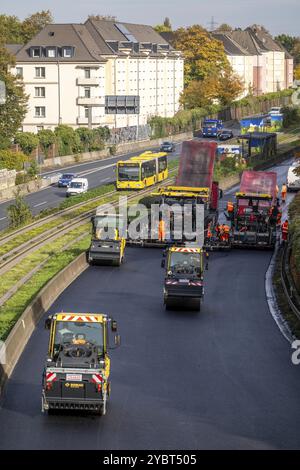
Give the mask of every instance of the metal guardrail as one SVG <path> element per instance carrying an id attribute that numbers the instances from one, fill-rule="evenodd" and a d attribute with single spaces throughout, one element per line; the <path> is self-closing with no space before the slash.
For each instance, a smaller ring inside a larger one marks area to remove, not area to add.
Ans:
<path id="1" fill-rule="evenodd" d="M 291 309 L 300 321 L 300 297 L 297 291 L 292 275 L 290 271 L 290 265 L 291 247 L 287 243 L 282 247 L 281 260 L 281 282 L 286 298 Z"/>

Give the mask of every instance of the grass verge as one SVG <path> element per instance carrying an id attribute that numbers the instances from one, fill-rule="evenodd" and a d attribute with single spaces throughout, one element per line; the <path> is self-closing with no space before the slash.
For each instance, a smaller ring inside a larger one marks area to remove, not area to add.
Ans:
<path id="1" fill-rule="evenodd" d="M 60 253 L 56 253 L 49 259 L 49 263 L 39 271 L 25 284 L 19 289 L 17 293 L 10 298 L 0 309 L 0 340 L 5 340 L 18 319 L 25 309 L 43 287 L 58 273 L 63 269 L 72 261 L 84 251 L 88 248 L 91 236 L 87 235 L 68 249 Z"/>

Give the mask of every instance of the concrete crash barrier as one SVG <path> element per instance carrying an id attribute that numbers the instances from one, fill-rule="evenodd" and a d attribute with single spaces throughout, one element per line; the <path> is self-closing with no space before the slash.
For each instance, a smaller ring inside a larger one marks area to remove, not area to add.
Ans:
<path id="1" fill-rule="evenodd" d="M 13 328 L 5 342 L 0 343 L 0 396 L 2 395 L 6 380 L 10 377 L 26 345 L 39 321 L 52 304 L 65 289 L 88 267 L 86 260 L 86 254 L 84 252 L 47 283 L 34 299 L 27 307 Z"/>
<path id="2" fill-rule="evenodd" d="M 98 160 L 102 160 L 113 157 L 109 152 L 109 148 L 101 151 L 86 152 L 75 155 L 69 155 L 44 159 L 43 169 L 61 167 L 72 164 Z M 115 156 L 126 154 L 126 153 L 137 152 L 151 148 L 160 146 L 165 141 L 170 140 L 175 143 L 194 138 L 193 137 L 193 131 L 179 134 L 168 137 L 150 140 L 138 141 L 117 144 L 117 152 Z"/>

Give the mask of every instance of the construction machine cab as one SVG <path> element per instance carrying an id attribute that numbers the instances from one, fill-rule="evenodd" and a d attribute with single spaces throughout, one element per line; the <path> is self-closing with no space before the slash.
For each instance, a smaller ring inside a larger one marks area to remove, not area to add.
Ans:
<path id="1" fill-rule="evenodd" d="M 74 409 L 95 411 L 101 414 L 105 414 L 106 408 L 106 402 L 110 389 L 109 377 L 110 373 L 110 360 L 108 355 L 110 330 L 115 333 L 117 328 L 116 322 L 105 314 L 83 313 L 61 313 L 48 317 L 45 322 L 45 326 L 50 332 L 48 354 L 43 375 L 42 410 L 65 409 Z M 120 345 L 120 335 L 114 334 L 114 347 Z"/>
<path id="2" fill-rule="evenodd" d="M 118 266 L 123 262 L 126 243 L 126 229 L 124 226 L 124 219 L 122 215 L 114 213 L 108 213 L 97 211 L 95 215 L 91 218 L 92 230 L 91 244 L 87 254 L 87 261 L 91 264 L 102 264 L 111 263 Z"/>
<path id="3" fill-rule="evenodd" d="M 204 294 L 203 282 L 204 266 L 204 253 L 202 249 L 194 246 L 172 246 L 167 250 L 165 259 L 163 259 L 162 266 L 166 269 L 164 288 L 164 302 L 167 308 L 174 305 L 179 305 L 186 307 L 188 301 L 193 301 L 198 311 L 200 308 L 200 301 Z"/>

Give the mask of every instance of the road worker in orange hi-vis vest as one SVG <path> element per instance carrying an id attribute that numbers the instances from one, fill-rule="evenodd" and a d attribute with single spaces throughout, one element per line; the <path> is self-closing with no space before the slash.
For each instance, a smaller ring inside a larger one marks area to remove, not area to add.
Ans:
<path id="1" fill-rule="evenodd" d="M 282 186 L 281 194 L 282 202 L 285 203 L 287 192 L 287 186 L 288 185 L 284 184 Z"/>
<path id="2" fill-rule="evenodd" d="M 234 206 L 233 202 L 229 201 L 227 203 L 227 218 L 231 220 L 233 219 L 234 215 Z"/>
<path id="3" fill-rule="evenodd" d="M 285 220 L 285 221 L 282 225 L 281 227 L 282 239 L 283 242 L 287 242 L 288 238 L 288 220 Z"/>
<path id="4" fill-rule="evenodd" d="M 158 234 L 159 241 L 164 241 L 165 239 L 165 223 L 163 219 L 159 221 L 159 225 Z"/>

